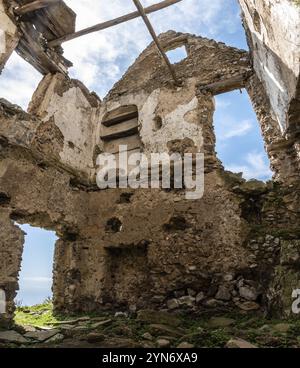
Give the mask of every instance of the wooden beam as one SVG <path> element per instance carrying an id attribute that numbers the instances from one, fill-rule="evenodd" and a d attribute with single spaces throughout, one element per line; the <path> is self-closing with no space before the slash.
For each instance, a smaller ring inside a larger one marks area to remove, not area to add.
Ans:
<path id="1" fill-rule="evenodd" d="M 95 25 L 71 34 L 65 36 L 52 41 L 48 43 L 48 47 L 53 47 L 61 45 L 63 43 L 77 38 L 91 33 L 106 29 L 123 23 L 134 19 L 140 17 L 140 12 L 136 11 L 109 21 Z M 144 9 L 145 13 L 148 14 L 158 11 L 165 8 L 182 1 L 183 0 L 165 0 L 157 4 L 152 5 Z"/>
<path id="2" fill-rule="evenodd" d="M 204 93 L 210 93 L 213 95 L 218 95 L 224 93 L 230 92 L 234 90 L 245 88 L 248 79 L 250 75 L 250 73 L 243 73 L 245 74 L 238 75 L 228 79 L 220 80 L 220 81 L 205 85 L 198 86 L 199 92 Z"/>
<path id="3" fill-rule="evenodd" d="M 34 11 L 56 4 L 62 0 L 36 0 L 22 6 L 20 6 L 14 9 L 14 13 L 19 16 L 21 16 Z"/>
<path id="4" fill-rule="evenodd" d="M 180 84 L 177 78 L 175 71 L 166 54 L 164 50 L 159 41 L 154 29 L 145 12 L 145 10 L 139 0 L 133 0 L 133 1 L 137 8 L 147 27 L 156 45 L 168 68 L 176 84 L 178 85 Z"/>
<path id="5" fill-rule="evenodd" d="M 25 60 L 41 73 L 45 75 L 49 73 L 55 73 L 59 72 L 67 75 L 68 68 L 73 65 L 69 61 L 65 59 L 62 55 L 51 49 L 45 50 L 43 46 L 39 43 L 39 32 L 28 22 L 20 22 L 19 29 L 22 35 L 22 36 L 16 49 L 16 52 Z"/>

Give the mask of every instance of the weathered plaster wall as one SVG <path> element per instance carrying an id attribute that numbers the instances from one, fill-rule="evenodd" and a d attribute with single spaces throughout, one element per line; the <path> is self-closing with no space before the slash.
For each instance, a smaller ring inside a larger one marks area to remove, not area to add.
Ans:
<path id="1" fill-rule="evenodd" d="M 299 87 L 300 69 L 300 8 L 294 0 L 239 0 L 243 13 L 244 21 L 248 37 L 252 55 L 254 68 L 258 76 L 263 83 L 269 97 L 275 120 L 278 122 L 282 133 L 286 131 L 291 125 L 299 125 L 300 113 Z M 297 96 L 298 102 L 298 107 L 296 110 L 294 104 Z"/>
<path id="2" fill-rule="evenodd" d="M 287 186 L 295 181 L 299 181 L 300 159 L 299 152 L 299 148 L 297 145 L 297 140 L 282 135 L 279 125 L 273 116 L 269 98 L 264 86 L 263 82 L 260 81 L 257 75 L 252 75 L 247 82 L 246 88 L 259 121 L 265 144 L 265 148 L 268 154 L 271 168 L 274 174 L 274 180 Z"/>
<path id="3" fill-rule="evenodd" d="M 256 75 L 252 77 L 247 88 L 259 118 L 271 164 L 275 174 L 275 179 L 287 185 L 291 182 L 299 180 L 300 160 L 299 130 L 300 124 L 300 6 L 293 0 L 278 1 L 274 0 L 239 0 L 242 9 L 244 23 L 248 39 L 253 65 Z"/>
<path id="4" fill-rule="evenodd" d="M 184 87 L 155 89 L 151 94 L 140 91 L 133 93 L 123 95 L 118 99 L 107 100 L 103 105 L 99 121 L 100 123 L 103 117 L 106 113 L 122 106 L 130 105 L 134 105 L 138 106 L 140 131 L 139 132 L 143 145 L 143 153 L 148 154 L 155 152 L 168 152 L 168 142 L 179 139 L 189 138 L 193 140 L 198 152 L 203 148 L 202 128 L 199 123 L 199 111 L 201 107 L 195 94 L 195 81 L 189 81 Z M 160 122 L 161 126 L 157 128 L 157 121 L 158 117 Z M 172 104 L 169 103 L 172 99 Z"/>
<path id="5" fill-rule="evenodd" d="M 5 11 L 5 8 L 3 0 L 0 0 L 0 74 L 3 69 L 5 64 L 14 50 L 17 45 L 19 41 L 18 31 L 15 25 L 7 15 Z"/>
<path id="6" fill-rule="evenodd" d="M 85 181 L 89 182 L 94 172 L 94 148 L 93 139 L 98 122 L 99 109 L 101 102 L 95 93 L 90 93 L 84 85 L 78 81 L 68 79 L 63 75 L 58 73 L 53 75 L 49 74 L 43 79 L 34 94 L 28 109 L 29 113 L 33 114 L 42 120 L 45 124 L 52 124 L 57 127 L 61 133 L 63 138 L 63 146 L 59 154 L 61 163 L 65 165 L 79 175 L 85 178 Z"/>

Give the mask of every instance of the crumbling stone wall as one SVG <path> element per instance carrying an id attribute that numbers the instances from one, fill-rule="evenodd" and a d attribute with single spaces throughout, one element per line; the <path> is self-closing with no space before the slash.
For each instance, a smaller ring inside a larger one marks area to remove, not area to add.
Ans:
<path id="1" fill-rule="evenodd" d="M 280 1 L 268 0 L 239 0 L 243 13 L 244 20 L 252 55 L 254 68 L 259 78 L 263 82 L 269 97 L 273 114 L 282 131 L 285 132 L 290 126 L 294 124 L 292 117 L 289 113 L 292 101 L 296 97 L 300 73 L 300 8 L 294 0 L 284 0 Z M 299 124 L 299 109 L 298 116 L 293 116 Z"/>
<path id="2" fill-rule="evenodd" d="M 7 61 L 11 55 L 18 43 L 19 39 L 17 28 L 15 25 L 7 15 L 5 5 L 3 0 L 1 0 L 0 3 L 0 75 Z"/>
<path id="3" fill-rule="evenodd" d="M 6 306 L 6 313 L 0 315 L 0 327 L 9 327 L 15 309 L 14 300 L 18 286 L 17 279 L 19 271 L 23 247 L 24 237 L 23 232 L 16 226 L 13 223 L 9 216 L 10 212 L 6 208 L 10 200 L 9 196 L 5 193 L 1 191 L 0 196 L 0 220 L 1 236 L 0 259 L 0 289 L 5 292 Z"/>
<path id="4" fill-rule="evenodd" d="M 277 132 L 269 110 L 268 99 L 252 70 L 248 53 L 205 38 L 169 32 L 160 37 L 165 49 L 186 45 L 189 57 L 174 66 L 183 86 L 175 86 L 153 44 L 148 47 L 102 102 L 86 90 L 82 85 L 59 74 L 47 76 L 41 83 L 32 100 L 28 114 L 4 100 L 0 101 L 0 191 L 4 200 L 0 201 L 6 235 L 0 238 L 0 252 L 5 254 L 2 261 L 5 266 L 11 258 L 10 282 L 13 286 L 9 295 L 8 319 L 12 317 L 23 239 L 20 231 L 11 220 L 55 230 L 59 238 L 56 244 L 54 264 L 54 306 L 57 311 L 91 311 L 106 308 L 121 308 L 134 310 L 146 307 L 197 310 L 203 308 L 257 310 L 262 308 L 279 311 L 287 310 L 289 287 L 280 275 L 283 267 L 287 267 L 298 281 L 293 259 L 286 254 L 287 249 L 295 250 L 298 243 L 299 213 L 294 203 L 297 198 L 297 186 L 284 188 L 277 184 L 266 185 L 255 181 L 246 182 L 241 177 L 224 171 L 215 151 L 215 139 L 213 127 L 214 95 L 205 89 L 208 84 L 239 79 L 240 83 L 235 88 L 247 87 L 262 125 L 265 136 L 274 129 L 274 137 Z M 200 152 L 205 154 L 205 192 L 203 198 L 187 201 L 184 190 L 122 189 L 99 190 L 95 185 L 96 155 L 105 149 L 100 137 L 102 118 L 109 112 L 125 105 L 136 105 L 139 113 L 139 132 L 144 152 Z M 272 162 L 275 171 L 283 177 L 290 176 L 294 169 L 285 169 L 291 158 L 290 152 L 278 149 L 281 156 L 275 157 Z M 11 249 L 12 257 L 6 256 L 6 249 Z M 266 141 L 268 148 L 272 142 Z"/>
<path id="5" fill-rule="evenodd" d="M 262 82 L 261 82 L 256 74 L 254 74 L 248 80 L 246 88 L 251 99 L 253 107 L 257 115 L 260 125 L 265 144 L 265 148 L 269 157 L 271 168 L 274 174 L 274 180 L 287 186 L 291 183 L 299 181 L 299 175 L 300 165 L 298 144 L 296 139 L 290 139 L 286 136 L 283 136 L 277 121 L 273 117 L 269 98 Z"/>
<path id="6" fill-rule="evenodd" d="M 94 172 L 94 151 L 95 145 L 93 141 L 98 124 L 100 100 L 95 93 L 90 93 L 84 85 L 79 81 L 67 79 L 64 75 L 58 73 L 53 75 L 49 74 L 42 80 L 33 96 L 32 100 L 29 106 L 29 112 L 39 118 L 44 122 L 43 126 L 48 126 L 53 125 L 60 133 L 63 138 L 63 148 L 59 153 L 61 163 L 68 167 L 75 175 L 85 179 L 85 182 L 90 183 Z"/>
<path id="7" fill-rule="evenodd" d="M 195 152 L 205 153 L 206 171 L 222 166 L 216 157 L 215 146 L 215 137 L 213 129 L 214 96 L 200 92 L 200 88 L 208 84 L 241 76 L 241 87 L 251 71 L 249 56 L 247 52 L 233 48 L 228 47 L 224 44 L 200 37 L 170 31 L 160 36 L 160 41 L 166 50 L 170 50 L 185 46 L 188 57 L 176 65 L 177 76 L 182 82 L 182 86 L 175 87 L 166 68 L 161 59 L 154 44 L 152 44 L 144 51 L 125 75 L 114 87 L 103 102 L 99 121 L 109 111 L 124 105 L 137 105 L 139 112 L 140 134 L 143 145 L 143 150 L 146 154 L 152 152 L 167 152 L 172 150 L 172 144 L 185 139 L 190 139 L 196 148 Z M 157 129 L 157 120 L 162 124 Z M 101 150 L 101 142 L 99 144 Z"/>
<path id="8" fill-rule="evenodd" d="M 300 7 L 295 0 L 276 1 L 272 0 L 238 0 L 241 6 L 245 29 L 247 34 L 251 57 L 256 76 L 252 82 L 255 86 L 250 93 L 255 101 L 264 97 L 255 97 L 256 92 L 261 96 L 260 90 L 267 97 L 267 101 L 256 103 L 261 113 L 263 106 L 269 115 L 262 124 L 267 150 L 276 173 L 276 179 L 283 182 L 299 179 L 300 158 L 299 143 L 300 106 Z"/>

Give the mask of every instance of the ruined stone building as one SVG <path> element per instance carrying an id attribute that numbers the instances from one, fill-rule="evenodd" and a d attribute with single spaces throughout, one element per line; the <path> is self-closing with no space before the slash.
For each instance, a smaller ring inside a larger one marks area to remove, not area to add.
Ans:
<path id="1" fill-rule="evenodd" d="M 170 31 L 158 37 L 165 52 L 185 45 L 188 57 L 173 66 L 182 85 L 176 85 L 154 43 L 150 44 L 102 101 L 81 83 L 68 77 L 69 60 L 64 59 L 61 46 L 47 46 L 51 41 L 75 32 L 75 13 L 61 1 L 23 16 L 14 14 L 13 8 L 31 1 L 0 1 L 0 71 L 14 49 L 44 75 L 26 111 L 0 98 L 0 288 L 6 292 L 7 306 L 6 313 L 0 315 L 1 324 L 12 321 L 24 240 L 24 234 L 15 222 L 29 224 L 55 231 L 59 239 L 56 243 L 53 288 L 55 311 L 66 312 L 121 308 L 134 310 L 149 307 L 156 309 L 185 307 L 194 309 L 211 308 L 239 308 L 246 311 L 260 310 L 281 315 L 291 314 L 292 290 L 300 288 L 300 182 L 299 177 L 300 149 L 300 7 L 291 0 L 239 0 L 250 49 L 249 53 L 206 38 Z M 119 144 L 127 144 L 131 149 L 146 152 L 200 152 L 205 154 L 205 190 L 203 198 L 189 201 L 182 190 L 112 189 L 101 190 L 96 186 L 97 154 L 107 151 L 113 153 Z M 258 118 L 274 177 L 272 182 L 245 181 L 240 175 L 226 172 L 216 155 L 213 119 L 215 95 L 243 88 L 247 90 Z"/>

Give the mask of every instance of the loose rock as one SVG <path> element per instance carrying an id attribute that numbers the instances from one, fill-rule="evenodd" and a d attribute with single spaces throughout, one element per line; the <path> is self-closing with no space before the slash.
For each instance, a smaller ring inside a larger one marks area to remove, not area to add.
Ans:
<path id="1" fill-rule="evenodd" d="M 252 348 L 256 348 L 256 346 L 242 339 L 236 338 L 228 341 L 225 347 L 228 348 L 242 348 L 247 349 Z"/>
<path id="2" fill-rule="evenodd" d="M 11 330 L 10 331 L 6 331 L 0 332 L 0 342 L 11 343 L 21 344 L 29 342 L 28 341 L 28 340 L 22 336 L 22 335 L 15 331 Z"/>
<path id="3" fill-rule="evenodd" d="M 171 344 L 169 340 L 162 339 L 158 339 L 157 342 L 157 346 L 160 348 L 166 348 L 170 347 L 170 343 Z"/>
<path id="4" fill-rule="evenodd" d="M 177 347 L 177 348 L 182 349 L 193 349 L 195 346 L 194 345 L 187 342 L 184 342 L 180 343 Z"/>

